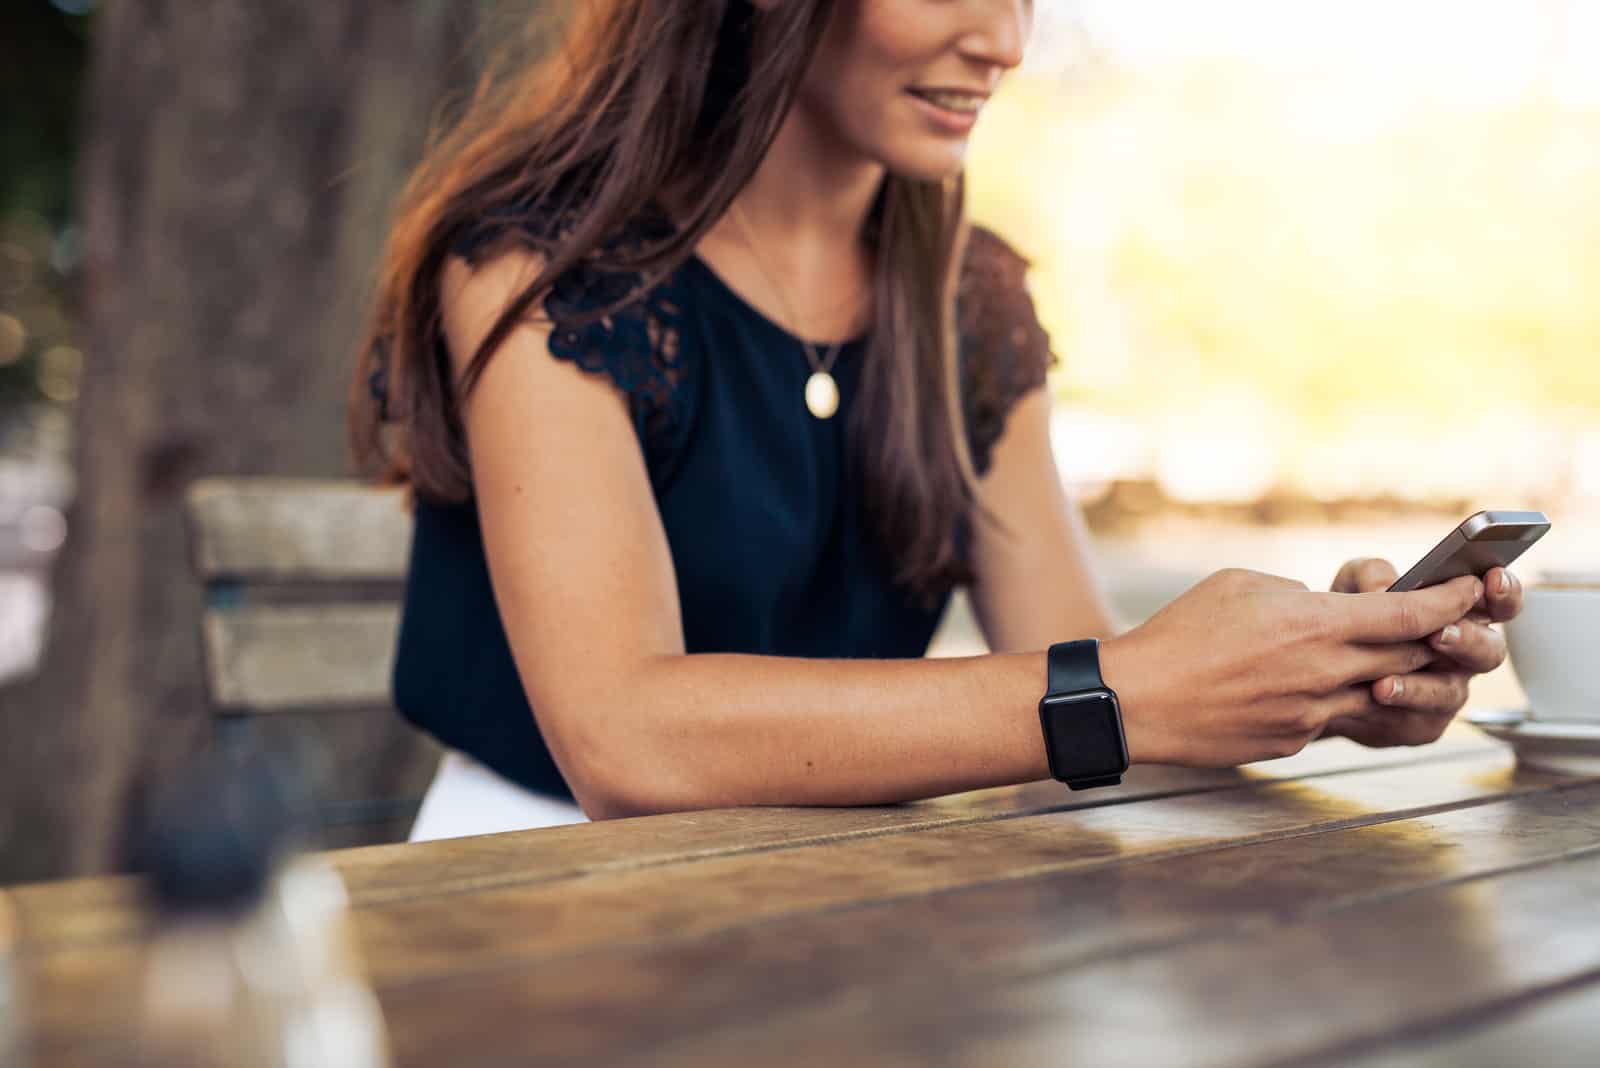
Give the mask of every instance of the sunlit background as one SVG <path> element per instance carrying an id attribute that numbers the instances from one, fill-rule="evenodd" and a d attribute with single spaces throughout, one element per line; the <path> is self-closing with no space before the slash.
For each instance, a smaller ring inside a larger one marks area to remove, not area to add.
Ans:
<path id="1" fill-rule="evenodd" d="M 1557 524 L 1522 569 L 1600 568 L 1600 33 L 1600 4 L 1565 2 L 1339 2 L 1091 0 L 1041 6 L 1038 48 L 981 124 L 970 165 L 974 212 L 1034 259 L 1034 294 L 1065 364 L 1057 379 L 1057 462 L 1090 511 L 1113 592 L 1134 616 L 1218 565 L 1256 566 L 1324 586 L 1347 556 L 1388 555 L 1403 569 L 1465 515 L 1480 508 L 1543 508 Z M 1505 676 L 1478 684 L 1480 701 L 1516 701 L 1515 681 Z"/>
<path id="2" fill-rule="evenodd" d="M 970 158 L 973 211 L 1031 256 L 1036 301 L 1064 362 L 1056 379 L 1058 464 L 1090 513 L 1108 588 L 1131 621 L 1217 566 L 1251 566 L 1325 585 L 1339 562 L 1352 555 L 1387 555 L 1403 568 L 1470 510 L 1542 507 L 1557 525 L 1522 570 L 1600 568 L 1600 217 L 1600 5 L 1562 0 L 1455 3 L 1084 0 L 1037 5 L 1040 23 L 1031 60 L 987 111 Z M 24 674 L 36 660 L 51 558 L 65 538 L 70 415 L 83 360 L 75 346 L 69 297 L 76 247 L 68 192 L 42 187 L 31 173 L 8 183 L 0 242 L 0 675 Z M 71 136 L 40 121 L 7 129 L 7 168 L 56 150 L 17 139 Z M 978 649 L 970 619 L 958 608 L 939 638 L 937 653 Z M 1505 677 L 1479 686 L 1480 700 L 1516 701 L 1515 682 Z M 91 23 L 92 2 L 61 3 L 56 8 Z M 72 96 L 39 109 L 70 117 Z"/>

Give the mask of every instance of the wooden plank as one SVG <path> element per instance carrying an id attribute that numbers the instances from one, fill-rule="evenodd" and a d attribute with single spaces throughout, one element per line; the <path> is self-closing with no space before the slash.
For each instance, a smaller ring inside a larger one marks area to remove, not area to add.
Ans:
<path id="1" fill-rule="evenodd" d="M 1059 812 L 831 842 L 750 856 L 734 856 L 610 873 L 604 878 L 513 886 L 450 896 L 451 906 L 440 907 L 440 895 L 366 903 L 356 916 L 364 944 L 384 947 L 372 964 L 381 982 L 401 983 L 423 976 L 501 968 L 579 952 L 609 943 L 702 937 L 733 926 L 776 923 L 786 917 L 1072 871 L 1080 871 L 1326 829 L 1380 822 L 1406 814 L 1550 788 L 1548 777 L 1515 783 L 1496 773 L 1492 759 L 1425 766 L 1402 779 L 1387 770 L 1332 777 L 1312 785 L 1292 784 L 1147 801 L 1132 805 Z"/>
<path id="2" fill-rule="evenodd" d="M 499 968 L 606 943 L 708 935 L 721 929 L 808 912 L 1061 871 L 1114 865 L 1131 857 L 1193 851 L 1234 841 L 1301 833 L 1320 825 L 1380 820 L 1405 803 L 1421 809 L 1548 787 L 1549 777 L 1512 778 L 1502 753 L 1487 756 L 1327 776 L 1311 784 L 1293 781 L 1250 788 L 986 821 L 963 820 L 928 826 L 917 832 L 823 839 L 817 844 L 645 866 L 598 868 L 588 876 L 472 889 L 425 889 L 406 897 L 370 892 L 358 900 L 357 923 L 380 981 L 402 983 L 444 973 Z M 128 897 L 107 896 L 93 883 L 18 889 L 31 943 L 39 953 L 137 934 L 143 922 Z M 555 836 L 553 831 L 497 837 L 511 841 Z M 416 852 L 438 854 L 432 842 Z"/>
<path id="3" fill-rule="evenodd" d="M 483 987 L 486 1003 L 501 1004 L 505 995 L 491 989 L 501 979 L 525 991 L 558 992 L 578 974 L 561 960 L 580 952 L 585 963 L 620 943 L 694 945 L 710 933 L 772 931 L 783 923 L 869 900 L 911 901 L 933 892 L 996 882 L 1025 886 L 1026 877 L 1097 869 L 1127 871 L 1126 857 L 1182 856 L 1226 843 L 1213 840 L 1219 830 L 1255 842 L 1299 840 L 1315 825 L 1354 826 L 1390 819 L 1392 812 L 1371 807 L 1402 798 L 1431 809 L 1476 798 L 1554 791 L 1549 779 L 1510 776 L 1500 756 L 1328 776 L 1313 783 L 1290 782 L 1264 787 L 962 825 L 910 834 L 852 839 L 804 848 L 611 873 L 591 878 L 363 906 L 356 915 L 373 973 L 397 1006 L 414 991 Z M 115 982 L 117 967 L 95 963 L 95 946 L 73 939 L 40 953 L 40 980 L 52 1002 L 68 998 L 84 1003 L 85 988 Z M 115 1033 L 114 1019 L 74 1017 L 85 1041 Z M 449 1015 L 486 1024 L 475 1008 L 451 993 Z M 925 926 L 904 944 L 923 952 L 940 928 Z M 421 1027 L 411 1009 L 395 1010 L 408 1030 Z M 968 841 L 951 838 L 930 849 L 928 839 L 965 833 Z M 464 1032 L 467 1050 L 487 1039 Z M 101 947 L 115 957 L 131 943 Z M 629 910 L 648 913 L 642 920 L 627 920 Z M 530 983 L 529 968 L 544 979 Z"/>
<path id="4" fill-rule="evenodd" d="M 1378 1049 L 1365 1055 L 1342 1051 L 1334 1058 L 1322 1058 L 1302 1064 L 1338 1064 L 1348 1068 L 1504 1068 L 1508 1065 L 1524 1064 L 1541 1068 L 1594 1068 L 1600 1048 L 1600 975 L 1550 995 L 1513 1002 L 1496 1011 L 1485 1013 L 1470 1021 L 1451 1021 L 1446 1035 L 1432 1031 L 1381 1044 Z"/>
<path id="5" fill-rule="evenodd" d="M 26 1010 L 19 997 L 20 977 L 18 971 L 18 936 L 15 907 L 11 897 L 6 891 L 0 889 L 0 1067 L 22 1063 L 23 1014 Z"/>
<path id="6" fill-rule="evenodd" d="M 29 1006 L 27 1024 L 34 1068 L 74 1065 L 119 1065 L 133 1063 L 129 1055 L 137 1048 L 141 983 L 148 957 L 144 943 L 131 943 L 66 949 L 45 959 L 22 958 L 23 997 Z"/>
<path id="7" fill-rule="evenodd" d="M 188 490 L 186 501 L 194 567 L 203 580 L 310 581 L 337 579 L 402 581 L 406 569 L 412 524 L 401 489 L 376 487 L 353 480 L 242 478 L 198 479 Z"/>
<path id="8" fill-rule="evenodd" d="M 1126 961 L 1112 960 L 986 993 L 946 987 L 939 998 L 948 1014 L 930 1022 L 927 1000 L 904 1002 L 875 989 L 872 1014 L 804 1016 L 694 1045 L 694 1063 L 714 1063 L 754 1041 L 789 1063 L 817 1063 L 835 1035 L 849 1034 L 849 1053 L 871 1061 L 878 1050 L 899 1050 L 910 1027 L 955 1063 L 1025 1065 L 1089 1060 L 1094 1051 L 1114 1050 L 1126 1063 L 1224 1065 L 1305 1059 L 1322 1054 L 1337 1062 L 1345 1043 L 1374 1041 L 1397 1030 L 1476 1016 L 1504 1002 L 1600 975 L 1600 939 L 1594 936 L 1595 899 L 1600 895 L 1600 856 L 1412 894 L 1260 932 L 1255 938 L 1224 937 Z M 653 1062 L 684 1063 L 679 1057 L 650 1055 Z"/>
<path id="9" fill-rule="evenodd" d="M 11 902 L 14 916 L 24 917 L 15 928 L 25 934 L 27 951 L 34 956 L 61 951 L 83 951 L 105 943 L 128 943 L 147 934 L 147 920 L 142 907 L 142 884 L 137 876 L 124 875 L 19 885 L 0 891 L 0 909 Z M 321 835 L 331 849 L 349 849 L 377 838 L 401 839 L 410 829 L 411 818 L 328 827 Z"/>
<path id="10" fill-rule="evenodd" d="M 432 1064 L 453 1048 L 491 1059 L 531 1048 L 550 1059 L 693 1064 L 925 1063 L 1018 1065 L 1104 1062 L 1143 1064 L 1240 1064 L 1325 1053 L 1332 1064 L 1363 1042 L 1376 1045 L 1399 1028 L 1471 1018 L 1500 1002 L 1600 973 L 1593 901 L 1600 888 L 1600 782 L 1407 819 L 1034 878 L 723 928 L 711 937 L 684 936 L 601 946 L 519 968 L 388 985 L 381 994 L 390 1019 L 407 1021 L 395 1034 L 398 1064 Z"/>
<path id="11" fill-rule="evenodd" d="M 1343 793 L 1329 799 L 1337 825 L 1364 830 L 1362 836 L 1254 832 L 1247 847 L 1225 842 L 1217 852 L 1179 841 L 1177 851 L 1129 865 L 1125 849 L 1019 880 L 1006 869 L 998 880 L 883 898 L 868 885 L 850 901 L 783 915 L 745 901 L 731 917 L 728 895 L 699 900 L 665 868 L 626 894 L 594 892 L 629 876 L 621 873 L 565 884 L 566 894 L 512 908 L 485 901 L 485 895 L 442 895 L 395 930 L 376 934 L 363 923 L 363 942 L 407 1063 L 439 1063 L 447 1051 L 514 1057 L 533 1042 L 546 1054 L 581 1052 L 609 1062 L 731 1019 L 760 1017 L 778 1025 L 793 1011 L 838 1012 L 842 1006 L 892 1006 L 928 992 L 896 990 L 896 976 L 914 975 L 954 997 L 982 999 L 991 990 L 1064 970 L 1075 962 L 1113 961 L 1167 949 L 1220 929 L 1253 937 L 1273 924 L 1416 890 L 1418 886 L 1560 854 L 1596 840 L 1596 788 L 1541 789 L 1504 801 L 1401 821 L 1352 825 L 1347 811 L 1370 789 L 1357 775 L 1332 777 Z M 105 998 L 83 996 L 125 982 L 131 942 L 97 947 L 81 944 L 58 947 L 40 960 L 41 993 L 50 1003 L 79 1005 L 59 1018 L 77 1037 L 56 1035 L 64 1043 L 113 1040 L 119 1025 Z M 659 899 L 669 901 L 686 922 L 650 930 L 614 925 L 600 942 L 566 938 L 562 926 L 585 921 L 595 907 L 650 909 Z M 859 868 L 860 858 L 817 857 L 810 870 L 788 869 L 790 879 L 831 885 Z M 1257 804 L 1305 816 L 1317 806 L 1304 783 L 1263 790 Z M 560 951 L 511 960 L 494 943 L 520 937 L 524 928 L 542 928 Z M 1128 815 L 1171 800 L 1079 812 L 1078 817 Z M 765 869 L 786 853 L 739 858 L 748 870 Z M 1020 1063 L 984 1051 L 970 1063 Z M 993 825 L 967 824 L 968 835 L 987 834 Z M 440 956 L 432 962 L 413 956 L 419 946 Z M 919 850 L 910 862 L 927 866 L 931 858 Z M 836 845 L 797 852 L 835 854 Z"/>
<path id="12" fill-rule="evenodd" d="M 1423 749 L 1369 750 L 1341 738 L 1322 742 L 1293 757 L 1232 769 L 1203 770 L 1150 766 L 1133 767 L 1121 787 L 1074 794 L 1053 781 L 979 791 L 900 806 L 850 809 L 760 808 L 667 814 L 606 823 L 457 839 L 426 844 L 351 851 L 335 858 L 357 904 L 373 904 L 427 894 L 458 893 L 745 854 L 1059 812 L 1109 807 L 1215 791 L 1256 789 L 1266 784 L 1457 760 L 1483 760 L 1493 769 L 1507 766 L 1507 748 L 1466 727 L 1451 730 L 1441 741 Z"/>
<path id="13" fill-rule="evenodd" d="M 1271 783 L 1318 780 L 1388 768 L 1414 768 L 1441 763 L 1470 762 L 1459 774 L 1470 776 L 1487 767 L 1495 775 L 1508 765 L 1507 749 L 1463 727 L 1423 750 L 1367 750 L 1341 738 L 1321 743 L 1294 757 L 1238 769 L 1207 771 L 1157 767 L 1135 767 L 1119 788 L 1076 794 L 1050 782 L 975 792 L 901 806 L 851 809 L 756 808 L 671 814 L 585 825 L 351 850 L 333 856 L 357 906 L 550 882 L 799 847 L 909 833 L 1039 814 L 1121 806 L 1154 798 L 1178 798 L 1211 791 L 1254 790 Z M 130 891 L 117 880 L 91 879 L 18 888 L 35 945 L 129 936 L 140 928 Z"/>
<path id="14" fill-rule="evenodd" d="M 0 1067 L 23 1063 L 23 1015 L 26 1009 L 19 996 L 18 966 L 16 961 L 18 940 L 14 907 L 10 896 L 0 889 Z"/>
<path id="15" fill-rule="evenodd" d="M 388 704 L 400 614 L 398 603 L 329 605 L 324 607 L 260 606 L 206 611 L 203 621 L 203 644 L 207 681 L 216 710 L 221 713 L 264 712 L 332 706 L 358 707 Z"/>

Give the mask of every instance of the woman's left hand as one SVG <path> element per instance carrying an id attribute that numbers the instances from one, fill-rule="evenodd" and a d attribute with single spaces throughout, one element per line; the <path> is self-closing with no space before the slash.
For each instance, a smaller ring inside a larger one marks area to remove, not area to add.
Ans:
<path id="1" fill-rule="evenodd" d="M 1467 700 L 1470 677 L 1499 668 L 1506 656 L 1505 638 L 1489 624 L 1510 620 L 1521 612 L 1524 586 L 1506 568 L 1493 568 L 1484 577 L 1485 595 L 1465 618 L 1426 639 L 1438 658 L 1424 670 L 1401 676 L 1389 676 L 1367 684 L 1369 708 L 1330 721 L 1322 736 L 1344 736 L 1371 747 L 1427 744 L 1438 738 Z M 1333 592 L 1360 593 L 1384 590 L 1399 577 L 1395 567 L 1385 559 L 1353 559 L 1340 570 L 1331 588 Z"/>

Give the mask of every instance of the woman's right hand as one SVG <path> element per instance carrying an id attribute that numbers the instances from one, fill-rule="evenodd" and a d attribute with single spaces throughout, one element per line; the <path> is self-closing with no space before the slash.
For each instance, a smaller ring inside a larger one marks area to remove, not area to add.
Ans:
<path id="1" fill-rule="evenodd" d="M 1480 579 L 1469 577 L 1408 593 L 1311 593 L 1303 583 L 1257 572 L 1230 569 L 1212 575 L 1133 630 L 1102 645 L 1102 674 L 1121 701 L 1130 757 L 1134 762 L 1220 767 L 1291 755 L 1319 736 L 1330 719 L 1370 707 L 1372 680 L 1421 670 L 1439 655 L 1423 639 L 1467 615 L 1483 593 Z"/>

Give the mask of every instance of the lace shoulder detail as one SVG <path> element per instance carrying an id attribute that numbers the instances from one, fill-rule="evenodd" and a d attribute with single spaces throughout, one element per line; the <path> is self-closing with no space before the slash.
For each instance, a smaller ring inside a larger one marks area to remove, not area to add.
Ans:
<path id="1" fill-rule="evenodd" d="M 684 309 L 673 278 L 647 288 L 639 273 L 602 270 L 583 263 L 557 278 L 543 305 L 553 325 L 548 347 L 553 356 L 573 362 L 588 373 L 607 375 L 624 393 L 653 478 L 662 478 L 685 437 L 689 423 L 691 394 L 683 335 Z M 597 313 L 609 308 L 616 309 L 597 317 Z"/>
<path id="2" fill-rule="evenodd" d="M 670 223 L 654 214 L 644 216 L 610 241 L 596 254 L 558 276 L 542 302 L 552 327 L 548 345 L 552 356 L 573 362 L 586 372 L 607 376 L 624 392 L 653 480 L 665 478 L 687 432 L 692 395 L 688 380 L 688 360 L 683 341 L 684 311 L 675 275 L 651 285 L 638 271 L 616 269 L 607 265 L 671 234 Z M 513 219 L 486 219 L 463 232 L 452 248 L 470 263 L 476 264 L 509 247 L 549 248 L 561 240 L 561 231 L 543 224 L 536 216 L 525 214 Z"/>
<path id="3" fill-rule="evenodd" d="M 1059 362 L 1052 350 L 1049 337 L 1038 320 L 1033 301 L 1026 284 L 1028 261 L 991 230 L 973 227 L 958 282 L 957 311 L 964 412 L 974 464 L 980 476 L 988 471 L 994 446 L 1003 434 L 1008 414 L 1021 397 L 1045 384 L 1049 370 Z"/>

